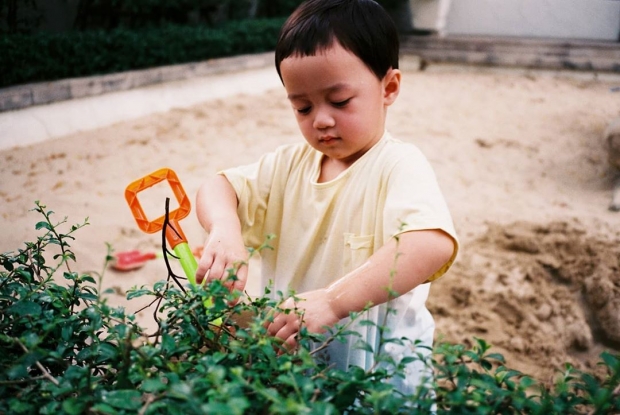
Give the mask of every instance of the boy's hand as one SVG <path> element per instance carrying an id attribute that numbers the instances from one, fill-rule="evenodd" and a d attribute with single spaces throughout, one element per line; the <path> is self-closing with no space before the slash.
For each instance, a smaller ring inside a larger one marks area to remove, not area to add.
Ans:
<path id="1" fill-rule="evenodd" d="M 206 276 L 208 282 L 215 280 L 222 280 L 225 286 L 231 290 L 236 290 L 243 291 L 246 285 L 248 269 L 247 262 L 249 254 L 240 235 L 235 237 L 233 232 L 219 231 L 214 229 L 209 235 L 205 243 L 202 255 L 199 261 L 196 276 L 196 282 L 201 283 Z M 229 269 L 234 269 L 237 277 L 236 282 L 229 278 Z"/>
<path id="2" fill-rule="evenodd" d="M 323 333 L 328 328 L 337 323 L 340 319 L 334 311 L 329 297 L 325 289 L 321 289 L 308 292 L 296 296 L 297 300 L 290 298 L 285 301 L 281 304 L 280 308 L 284 310 L 291 310 L 287 313 L 281 312 L 274 317 L 273 321 L 266 327 L 269 334 L 283 340 L 285 348 L 289 350 L 294 350 L 297 346 L 297 336 L 301 328 L 302 323 L 299 319 L 303 318 L 303 322 L 309 333 Z"/>

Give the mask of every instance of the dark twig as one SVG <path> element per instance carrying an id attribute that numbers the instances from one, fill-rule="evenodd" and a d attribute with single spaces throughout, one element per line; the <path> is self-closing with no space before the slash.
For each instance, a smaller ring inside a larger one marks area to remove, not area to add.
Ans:
<path id="1" fill-rule="evenodd" d="M 165 216 L 163 225 L 162 230 L 162 249 L 165 262 L 168 272 L 168 282 L 171 278 L 174 281 L 183 293 L 187 293 L 185 289 L 179 280 L 184 278 L 178 276 L 173 272 L 169 262 L 168 255 L 170 255 L 177 258 L 168 251 L 166 237 L 166 231 L 169 225 L 169 206 L 170 198 L 166 198 L 165 207 Z M 178 236 L 178 233 L 174 227 L 171 227 L 174 231 Z"/>

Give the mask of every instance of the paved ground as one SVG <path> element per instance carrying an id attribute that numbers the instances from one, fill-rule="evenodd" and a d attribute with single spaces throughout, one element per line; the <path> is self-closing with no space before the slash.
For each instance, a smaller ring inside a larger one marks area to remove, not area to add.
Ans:
<path id="1" fill-rule="evenodd" d="M 0 150 L 18 146 L 23 146 L 84 130 L 92 129 L 158 112 L 162 112 L 240 93 L 258 94 L 281 85 L 273 66 L 273 53 L 249 55 L 100 76 L 18 86 L 0 90 Z M 447 38 L 407 36 L 402 41 L 403 57 L 401 64 L 417 69 L 428 63 L 467 65 L 500 66 L 515 69 L 538 69 L 565 72 L 571 76 L 618 79 L 620 72 L 620 49 L 617 42 L 574 41 L 464 36 Z"/>
<path id="2" fill-rule="evenodd" d="M 227 65 L 221 66 L 218 73 L 181 80 L 156 84 L 148 86 L 98 95 L 53 102 L 48 104 L 31 106 L 23 109 L 0 112 L 0 150 L 18 146 L 24 146 L 84 130 L 88 130 L 158 112 L 164 112 L 176 107 L 178 108 L 190 106 L 196 103 L 242 93 L 249 94 L 258 94 L 281 85 L 276 72 L 271 65 L 239 71 L 240 65 L 234 61 Z M 264 61 L 271 63 L 273 58 Z"/>

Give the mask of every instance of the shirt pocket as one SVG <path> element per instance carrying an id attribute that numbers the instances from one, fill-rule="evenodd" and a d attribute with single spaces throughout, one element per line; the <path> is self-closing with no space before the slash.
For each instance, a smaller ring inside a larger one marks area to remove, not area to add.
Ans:
<path id="1" fill-rule="evenodd" d="M 361 266 L 373 253 L 374 241 L 374 235 L 357 235 L 350 233 L 344 233 L 344 266 L 345 274 Z"/>

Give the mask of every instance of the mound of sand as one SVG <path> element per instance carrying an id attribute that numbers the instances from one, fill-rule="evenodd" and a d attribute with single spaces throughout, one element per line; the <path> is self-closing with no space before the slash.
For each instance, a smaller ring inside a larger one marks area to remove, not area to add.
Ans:
<path id="1" fill-rule="evenodd" d="M 590 370 L 595 369 L 599 354 L 605 349 L 620 350 L 620 241 L 588 235 L 578 220 L 568 222 L 553 222 L 545 224 L 518 222 L 507 225 L 489 224 L 488 230 L 472 242 L 453 271 L 460 276 L 445 290 L 434 290 L 430 302 L 430 309 L 436 317 L 439 326 L 446 340 L 469 343 L 473 334 L 490 342 L 516 367 L 528 373 L 534 373 L 547 380 L 565 363 Z"/>
<path id="2" fill-rule="evenodd" d="M 401 95 L 388 114 L 388 127 L 394 136 L 417 144 L 431 161 L 450 207 L 462 244 L 461 255 L 451 271 L 432 285 L 429 305 L 437 320 L 437 337 L 464 342 L 482 336 L 507 357 L 507 365 L 545 380 L 566 361 L 583 368 L 591 368 L 601 350 L 620 350 L 620 214 L 607 211 L 612 182 L 600 138 L 609 120 L 620 115 L 620 78 L 586 73 L 569 74 L 432 65 L 424 72 L 405 72 Z M 0 242 L 0 251 L 14 250 L 35 237 L 34 224 L 40 219 L 29 210 L 37 199 L 74 224 L 89 216 L 90 225 L 79 231 L 74 246 L 80 271 L 101 271 L 108 241 L 118 251 L 133 249 L 158 250 L 160 237 L 139 232 L 122 195 L 126 184 L 164 166 L 175 169 L 192 200 L 202 181 L 220 169 L 252 161 L 281 144 L 302 140 L 283 90 L 276 89 L 257 96 L 235 95 L 64 137 L 29 147 L 0 151 L 0 214 L 4 232 Z M 109 301 L 136 310 L 143 305 L 138 301 L 127 304 L 122 294 L 133 285 L 151 284 L 166 277 L 164 262 L 155 260 L 130 273 L 104 272 L 103 285 L 116 289 Z M 181 222 L 193 247 L 203 244 L 204 234 L 193 215 Z M 149 311 L 140 316 L 148 326 Z"/>

